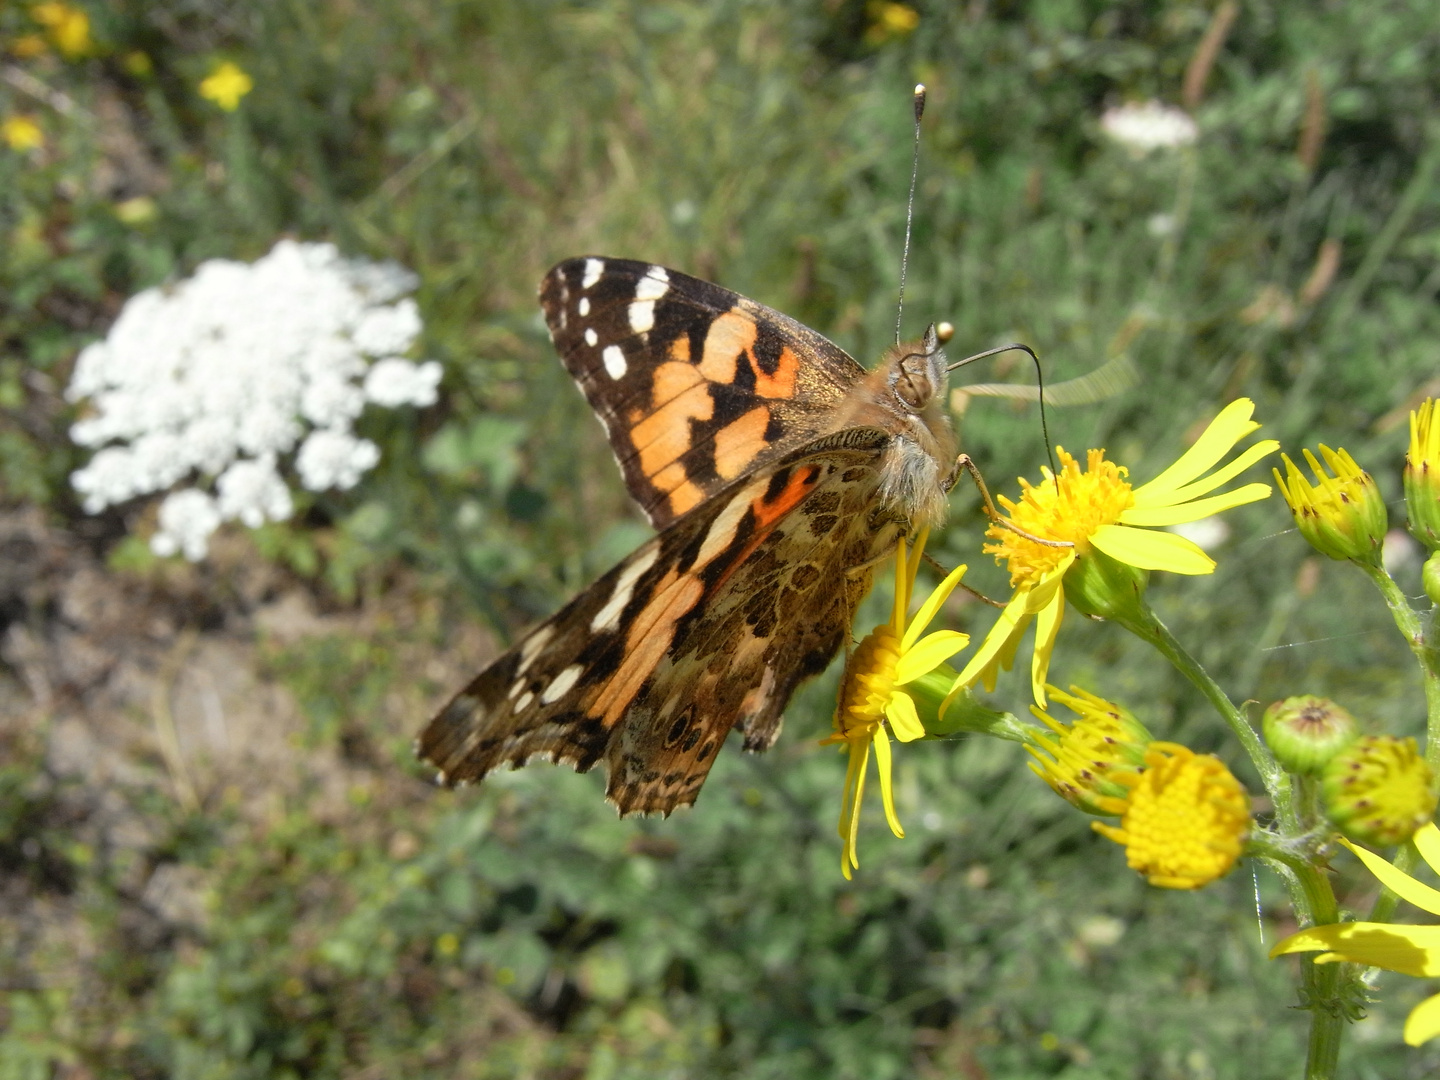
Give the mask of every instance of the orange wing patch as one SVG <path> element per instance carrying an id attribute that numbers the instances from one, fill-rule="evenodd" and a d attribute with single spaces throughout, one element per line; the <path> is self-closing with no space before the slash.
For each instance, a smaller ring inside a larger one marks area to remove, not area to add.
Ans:
<path id="1" fill-rule="evenodd" d="M 679 574 L 672 569 L 659 583 L 652 598 L 634 620 L 626 636 L 626 647 L 623 661 L 588 707 L 587 712 L 608 728 L 620 721 L 646 680 L 669 650 L 674 636 L 677 622 L 700 602 L 705 586 L 695 574 Z"/>
<path id="2" fill-rule="evenodd" d="M 761 397 L 773 399 L 788 399 L 794 397 L 800 365 L 799 356 L 787 345 L 780 349 L 774 371 L 766 371 L 756 354 L 759 326 L 752 316 L 735 310 L 717 317 L 708 330 L 701 360 L 697 366 L 701 374 L 712 383 L 729 384 L 736 381 L 738 362 L 743 355 L 754 375 L 756 393 Z"/>
<path id="3" fill-rule="evenodd" d="M 753 319 L 732 311 L 717 317 L 708 329 L 698 370 L 711 383 L 729 384 L 735 381 L 738 359 L 743 354 L 748 355 L 753 348 L 758 332 L 758 326 Z"/>
<path id="4" fill-rule="evenodd" d="M 716 432 L 714 439 L 714 461 L 716 473 L 726 481 L 739 476 L 768 444 L 765 438 L 765 433 L 771 421 L 771 413 L 767 407 L 760 404 Z"/>

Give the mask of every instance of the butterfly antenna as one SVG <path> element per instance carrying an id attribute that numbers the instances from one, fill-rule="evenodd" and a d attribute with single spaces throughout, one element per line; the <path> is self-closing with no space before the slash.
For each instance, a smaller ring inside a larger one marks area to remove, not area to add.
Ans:
<path id="1" fill-rule="evenodd" d="M 1052 473 L 1058 478 L 1058 470 L 1048 434 L 1048 427 L 1045 410 L 1045 395 L 1042 366 L 1036 353 L 1029 346 L 1019 343 L 1012 343 L 977 353 L 948 365 L 947 371 L 952 371 L 981 359 L 1011 351 L 1022 351 L 1029 355 L 1035 367 L 1042 432 Z"/>
<path id="2" fill-rule="evenodd" d="M 913 212 L 913 208 L 918 170 L 918 160 L 920 149 L 920 128 L 926 100 L 926 87 L 922 84 L 916 84 L 913 95 L 914 129 L 914 140 L 912 162 L 912 174 L 910 180 L 904 242 L 900 272 L 899 293 L 895 341 L 898 346 L 901 342 L 901 325 Z"/>

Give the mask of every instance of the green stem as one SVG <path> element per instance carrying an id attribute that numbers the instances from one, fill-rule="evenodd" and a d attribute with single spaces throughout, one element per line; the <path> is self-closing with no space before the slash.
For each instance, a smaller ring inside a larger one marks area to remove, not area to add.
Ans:
<path id="1" fill-rule="evenodd" d="M 1301 828 L 1297 815 L 1289 776 L 1278 764 L 1244 716 L 1204 668 L 1181 644 L 1142 599 L 1140 618 L 1122 616 L 1117 620 L 1130 631 L 1151 644 L 1199 689 L 1232 730 L 1246 751 L 1275 807 L 1278 821 L 1286 833 L 1298 833 Z"/>
<path id="2" fill-rule="evenodd" d="M 1427 708 L 1427 728 L 1425 758 L 1433 771 L 1440 772 L 1440 650 L 1435 642 L 1426 634 L 1421 615 L 1412 608 L 1403 592 L 1383 568 L 1357 562 L 1357 566 L 1369 576 L 1384 598 L 1397 628 L 1415 656 L 1421 668 Z"/>
<path id="3" fill-rule="evenodd" d="M 1349 965 L 1338 963 L 1319 964 L 1302 962 L 1303 1001 L 1311 1016 L 1305 1080 L 1332 1080 L 1336 1072 L 1345 1019 L 1344 999 L 1341 990 Z M 1328 925 L 1339 921 L 1338 904 L 1329 881 L 1317 868 L 1312 858 L 1268 833 L 1251 838 L 1247 848 L 1248 853 L 1283 865 L 1300 887 L 1300 894 L 1297 913 L 1307 925 Z"/>

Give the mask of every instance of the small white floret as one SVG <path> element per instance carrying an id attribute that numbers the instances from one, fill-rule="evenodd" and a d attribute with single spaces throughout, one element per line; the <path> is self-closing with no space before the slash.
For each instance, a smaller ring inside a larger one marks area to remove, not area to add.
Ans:
<path id="1" fill-rule="evenodd" d="M 199 561 L 207 555 L 209 538 L 221 524 L 221 514 L 213 499 L 204 492 L 188 489 L 173 493 L 162 502 L 159 512 L 159 529 L 150 542 L 151 550 L 165 558 L 181 552 L 189 561 Z"/>
<path id="2" fill-rule="evenodd" d="M 376 404 L 390 408 L 406 405 L 426 407 L 438 401 L 438 384 L 442 375 L 441 365 L 435 361 L 429 361 L 418 365 L 407 360 L 392 357 L 377 361 L 367 373 L 364 384 L 364 396 Z"/>
<path id="3" fill-rule="evenodd" d="M 1154 101 L 1127 104 L 1107 109 L 1100 119 L 1101 128 L 1110 137 L 1139 155 L 1157 149 L 1178 147 L 1194 143 L 1198 137 L 1198 129 L 1192 118 L 1182 110 Z"/>

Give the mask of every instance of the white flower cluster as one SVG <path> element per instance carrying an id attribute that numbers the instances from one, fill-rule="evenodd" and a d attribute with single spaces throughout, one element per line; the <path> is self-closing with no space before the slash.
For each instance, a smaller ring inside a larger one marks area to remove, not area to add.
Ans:
<path id="1" fill-rule="evenodd" d="M 1137 154 L 1144 154 L 1158 148 L 1173 148 L 1194 143 L 1198 137 L 1198 129 L 1194 121 L 1186 112 L 1156 101 L 1132 103 L 1106 109 L 1100 120 L 1101 129 L 1109 136 Z"/>
<path id="2" fill-rule="evenodd" d="M 402 358 L 423 329 L 418 307 L 405 295 L 417 286 L 416 276 L 399 266 L 344 259 L 333 245 L 281 241 L 257 263 L 208 260 L 186 281 L 140 293 L 128 301 L 106 339 L 81 352 L 67 394 L 71 400 L 89 399 L 90 413 L 70 430 L 75 443 L 99 450 L 71 479 L 88 512 L 166 489 L 198 474 L 202 485 L 171 491 L 162 504 L 152 549 L 163 557 L 180 552 L 193 561 L 205 557 L 210 536 L 224 520 L 239 520 L 251 528 L 292 514 L 292 493 L 278 470 L 281 458 L 297 448 L 293 465 L 304 488 L 314 491 L 351 488 L 380 458 L 376 445 L 353 434 L 352 424 L 366 406 L 433 405 L 442 368 L 434 361 L 418 364 Z"/>

